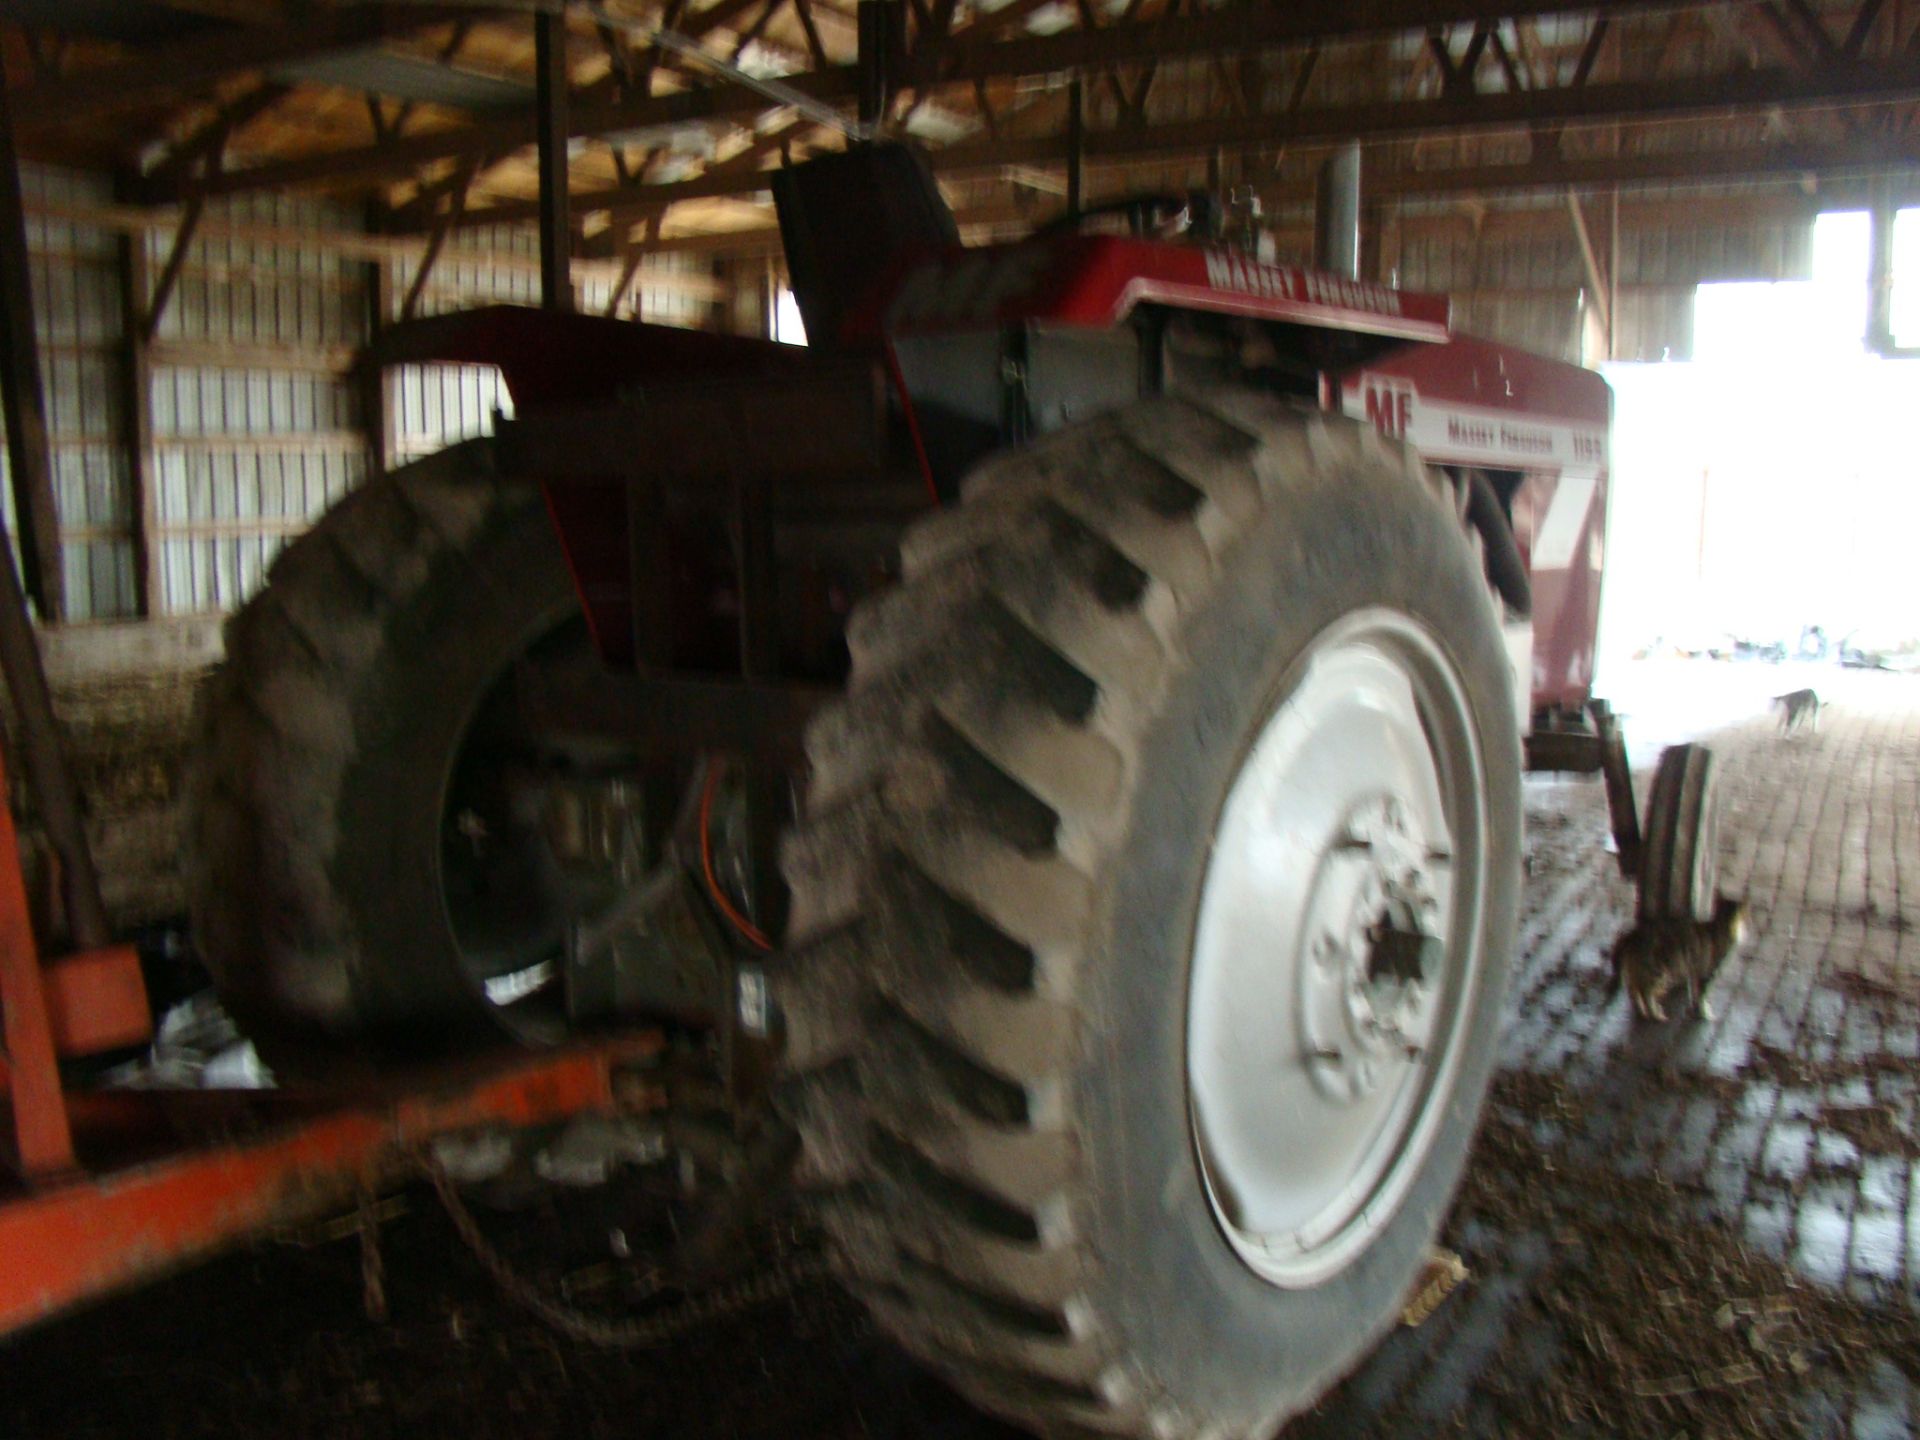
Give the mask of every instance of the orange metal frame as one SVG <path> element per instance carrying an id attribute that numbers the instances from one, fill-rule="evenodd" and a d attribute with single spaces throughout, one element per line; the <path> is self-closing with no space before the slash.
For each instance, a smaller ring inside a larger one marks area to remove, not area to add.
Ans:
<path id="1" fill-rule="evenodd" d="M 267 1226 L 301 1221 L 395 1175 L 413 1148 L 438 1134 L 467 1129 L 528 1126 L 615 1106 L 615 1071 L 658 1050 L 658 1034 L 642 1033 L 592 1047 L 437 1071 L 405 1087 L 346 1098 L 267 1092 L 65 1091 L 58 1058 L 137 1044 L 151 1035 L 151 1018 L 136 956 L 125 946 L 70 957 L 42 966 L 35 943 L 0 764 L 0 1009 L 4 1010 L 5 1056 L 0 1062 L 0 1140 L 12 1137 L 13 1187 L 0 1175 L 0 1335 L 36 1323 L 76 1304 L 189 1262 Z M 196 1131 L 248 1138 L 196 1145 L 179 1139 Z"/>
<path id="2" fill-rule="evenodd" d="M 71 1125 L 61 1088 L 47 980 L 42 971 L 19 860 L 17 836 L 10 809 L 2 798 L 7 794 L 4 765 L 0 765 L 0 1009 L 4 1010 L 7 1084 L 18 1169 L 27 1180 L 39 1180 L 75 1169 L 75 1155 Z"/>

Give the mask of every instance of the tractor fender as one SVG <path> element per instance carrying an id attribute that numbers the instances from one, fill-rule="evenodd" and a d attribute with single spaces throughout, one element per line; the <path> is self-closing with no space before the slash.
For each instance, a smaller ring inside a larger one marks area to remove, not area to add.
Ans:
<path id="1" fill-rule="evenodd" d="M 601 316 L 512 305 L 497 305 L 399 322 L 381 329 L 356 358 L 363 375 L 401 364 L 442 363 L 498 365 L 517 409 L 524 412 L 560 404 L 610 399 L 624 389 L 658 378 L 682 381 L 695 374 L 734 379 L 784 380 L 814 364 L 805 350 L 771 341 L 724 335 Z"/>

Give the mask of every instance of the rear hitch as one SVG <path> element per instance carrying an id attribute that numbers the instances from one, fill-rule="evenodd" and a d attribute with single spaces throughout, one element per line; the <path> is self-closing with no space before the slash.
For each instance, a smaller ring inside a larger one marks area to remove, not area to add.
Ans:
<path id="1" fill-rule="evenodd" d="M 1605 784 L 1617 862 L 1623 879 L 1636 880 L 1641 875 L 1644 843 L 1624 737 L 1618 720 L 1607 701 L 1595 699 L 1588 702 L 1585 724 L 1579 717 L 1563 718 L 1560 723 L 1538 724 L 1525 741 L 1526 770 L 1601 775 Z"/>

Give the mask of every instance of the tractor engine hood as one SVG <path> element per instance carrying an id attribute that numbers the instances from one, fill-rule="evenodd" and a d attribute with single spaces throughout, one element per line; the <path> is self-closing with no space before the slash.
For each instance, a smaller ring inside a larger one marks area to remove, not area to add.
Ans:
<path id="1" fill-rule="evenodd" d="M 987 247 L 952 250 L 908 263 L 849 316 L 844 336 L 848 343 L 1022 323 L 1107 329 L 1123 322 L 1140 303 L 1219 313 L 1409 341 L 1445 342 L 1450 336 L 1450 301 L 1443 295 L 1406 292 L 1297 267 L 1259 262 L 1234 249 L 1096 235 L 1061 235 Z"/>

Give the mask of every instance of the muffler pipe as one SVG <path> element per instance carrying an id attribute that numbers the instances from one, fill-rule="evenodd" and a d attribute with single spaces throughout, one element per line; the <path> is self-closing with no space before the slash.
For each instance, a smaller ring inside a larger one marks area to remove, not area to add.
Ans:
<path id="1" fill-rule="evenodd" d="M 1316 190 L 1314 268 L 1349 279 L 1359 279 L 1360 251 L 1361 146 L 1357 139 L 1335 149 L 1321 167 Z"/>

